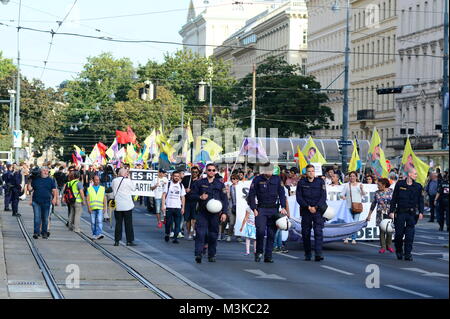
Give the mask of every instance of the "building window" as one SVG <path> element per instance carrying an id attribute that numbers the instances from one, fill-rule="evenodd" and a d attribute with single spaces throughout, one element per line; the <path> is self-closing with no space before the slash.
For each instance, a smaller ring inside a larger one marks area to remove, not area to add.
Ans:
<path id="1" fill-rule="evenodd" d="M 424 6 L 424 28 L 425 30 L 428 26 L 428 3 L 429 2 L 425 1 Z"/>
<path id="2" fill-rule="evenodd" d="M 391 4 L 392 0 L 389 0 L 388 11 L 388 17 L 391 17 L 392 3 Z"/>
<path id="3" fill-rule="evenodd" d="M 306 44 L 307 42 L 307 30 L 305 30 L 307 29 L 303 30 L 303 44 Z"/>
<path id="4" fill-rule="evenodd" d="M 302 75 L 306 75 L 307 58 L 306 60 L 306 58 L 302 58 Z"/>
<path id="5" fill-rule="evenodd" d="M 390 37 L 387 37 L 387 53 L 388 53 L 387 57 L 387 61 L 391 60 L 390 59 L 390 55 L 389 55 L 391 52 L 390 47 L 391 49 L 390 42 Z"/>
<path id="6" fill-rule="evenodd" d="M 386 18 L 386 4 L 384 1 L 383 4 L 382 19 L 385 20 Z"/>

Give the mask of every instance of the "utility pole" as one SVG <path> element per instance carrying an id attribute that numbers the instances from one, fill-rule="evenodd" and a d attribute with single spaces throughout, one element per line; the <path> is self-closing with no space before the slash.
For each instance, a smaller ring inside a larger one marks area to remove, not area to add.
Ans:
<path id="1" fill-rule="evenodd" d="M 349 114 L 348 105 L 349 97 L 348 99 L 349 85 L 349 55 L 350 51 L 349 44 L 350 31 L 349 33 L 350 7 L 350 2 L 351 1 L 347 0 L 346 19 L 346 28 L 345 49 L 344 72 L 344 84 L 343 95 L 344 93 L 343 102 L 343 115 L 342 138 L 342 142 L 347 141 L 348 137 L 349 121 Z M 342 148 L 342 170 L 345 174 L 347 171 L 347 145 L 343 143 Z"/>
<path id="2" fill-rule="evenodd" d="M 18 18 L 17 37 L 17 86 L 16 91 L 17 97 L 16 108 L 16 112 L 15 116 L 16 116 L 15 130 L 19 130 L 20 131 L 20 98 L 21 94 L 20 90 L 21 86 L 20 65 L 20 58 L 19 39 L 20 29 L 21 7 L 21 0 L 19 2 L 19 14 Z M 19 164 L 19 154 L 20 148 L 16 146 L 15 151 L 15 162 Z"/>
<path id="3" fill-rule="evenodd" d="M 257 65 L 253 64 L 253 72 L 252 91 L 252 101 L 251 120 L 251 137 L 254 138 L 256 137 L 256 130 L 255 126 L 256 118 L 256 109 L 255 111 L 256 105 L 256 66 Z"/>
<path id="4" fill-rule="evenodd" d="M 442 96 L 442 123 L 441 127 L 442 133 L 442 140 L 441 144 L 443 149 L 447 149 L 448 147 L 449 130 L 448 125 L 448 120 L 449 112 L 448 114 L 449 97 L 448 68 L 449 46 L 448 42 L 449 40 L 449 34 L 448 27 L 449 29 L 448 6 L 448 1 L 444 0 L 444 36 L 443 43 L 444 47 L 443 62 L 443 73 Z"/>
<path id="5" fill-rule="evenodd" d="M 184 96 L 181 96 L 181 128 L 183 131 L 184 132 Z M 184 133 L 182 134 L 184 135 Z"/>
<path id="6" fill-rule="evenodd" d="M 209 96 L 209 112 L 208 127 L 211 128 L 212 126 L 212 90 L 213 92 L 212 85 L 212 79 L 210 79 L 210 83 L 209 88 L 210 89 Z"/>

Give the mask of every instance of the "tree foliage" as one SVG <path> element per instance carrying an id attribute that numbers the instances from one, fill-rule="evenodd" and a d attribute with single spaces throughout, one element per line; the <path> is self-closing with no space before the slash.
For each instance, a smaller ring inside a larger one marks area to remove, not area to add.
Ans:
<path id="1" fill-rule="evenodd" d="M 310 134 L 312 130 L 328 127 L 328 120 L 333 118 L 333 114 L 330 108 L 322 104 L 328 100 L 326 94 L 320 92 L 320 84 L 313 77 L 300 75 L 301 67 L 297 65 L 291 65 L 281 58 L 271 57 L 257 67 L 256 92 L 256 128 L 278 128 L 279 137 L 286 137 L 296 134 L 303 136 Z M 250 126 L 252 87 L 252 74 L 247 74 L 234 88 L 234 98 L 238 108 L 234 115 L 235 119 L 240 119 L 240 124 L 245 128 Z"/>

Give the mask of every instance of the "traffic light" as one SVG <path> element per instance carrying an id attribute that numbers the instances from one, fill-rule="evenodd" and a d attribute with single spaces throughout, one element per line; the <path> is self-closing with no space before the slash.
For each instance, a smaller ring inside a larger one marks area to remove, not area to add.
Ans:
<path id="1" fill-rule="evenodd" d="M 338 146 L 339 154 L 342 155 L 342 149 L 344 147 L 340 144 L 338 144 Z"/>
<path id="2" fill-rule="evenodd" d="M 378 95 L 385 94 L 394 94 L 401 93 L 403 88 L 403 86 L 400 87 L 384 88 L 375 89 Z"/>
<path id="3" fill-rule="evenodd" d="M 151 101 L 154 100 L 156 93 L 156 88 L 154 84 L 150 81 L 145 81 L 144 87 L 140 88 L 139 91 L 139 95 L 140 99 L 145 100 Z"/>

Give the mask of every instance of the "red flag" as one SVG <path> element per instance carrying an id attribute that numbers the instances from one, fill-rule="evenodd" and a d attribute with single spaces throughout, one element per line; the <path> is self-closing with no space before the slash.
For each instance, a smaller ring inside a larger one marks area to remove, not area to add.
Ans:
<path id="1" fill-rule="evenodd" d="M 229 181 L 229 177 L 228 164 L 227 164 L 223 179 L 224 184 L 225 183 Z"/>
<path id="2" fill-rule="evenodd" d="M 72 152 L 72 160 L 75 165 L 78 165 L 78 162 L 76 157 Z"/>
<path id="3" fill-rule="evenodd" d="M 120 144 L 127 144 L 131 142 L 131 141 L 127 132 L 123 132 L 118 130 L 116 130 L 116 134 L 117 142 Z"/>
<path id="4" fill-rule="evenodd" d="M 99 150 L 102 157 L 106 158 L 106 151 L 108 148 L 107 146 L 100 142 L 98 142 L 97 145 Z"/>
<path id="5" fill-rule="evenodd" d="M 130 126 L 127 127 L 127 132 L 130 143 L 135 144 L 136 144 L 136 136 L 134 132 L 132 130 Z"/>

